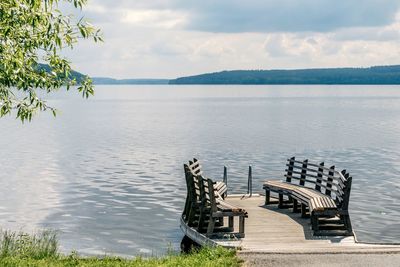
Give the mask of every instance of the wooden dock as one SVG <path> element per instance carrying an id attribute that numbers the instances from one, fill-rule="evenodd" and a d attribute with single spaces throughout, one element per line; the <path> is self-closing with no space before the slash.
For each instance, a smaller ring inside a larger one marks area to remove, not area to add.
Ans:
<path id="1" fill-rule="evenodd" d="M 296 213 L 292 213 L 290 209 L 278 209 L 276 205 L 264 206 L 265 196 L 253 195 L 252 197 L 232 196 L 227 196 L 226 201 L 235 205 L 243 208 L 247 211 L 249 216 L 246 220 L 245 237 L 240 239 L 204 239 L 203 236 L 191 236 L 186 230 L 186 234 L 195 241 L 200 241 L 199 243 L 211 245 L 219 245 L 227 247 L 236 247 L 243 253 L 249 252 L 252 253 L 302 253 L 306 254 L 325 253 L 400 253 L 400 245 L 381 245 L 357 243 L 353 236 L 341 236 L 337 237 L 313 236 L 309 219 L 301 218 L 300 214 Z"/>
<path id="2" fill-rule="evenodd" d="M 182 251 L 189 251 L 194 244 L 212 246 L 220 246 L 239 249 L 240 253 L 285 254 L 378 253 L 400 253 L 400 244 L 370 244 L 358 242 L 353 234 L 348 209 L 348 202 L 351 185 L 351 176 L 344 170 L 336 171 L 334 166 L 325 169 L 323 162 L 317 165 L 304 161 L 298 161 L 293 157 L 288 159 L 286 181 L 277 183 L 267 182 L 266 195 L 252 194 L 252 169 L 249 165 L 248 190 L 247 195 L 227 195 L 227 170 L 224 166 L 224 182 L 215 182 L 209 178 L 203 178 L 200 162 L 196 159 L 184 165 L 185 175 L 188 192 L 180 226 L 185 235 L 181 243 Z M 279 198 L 271 198 L 270 192 L 274 188 Z M 291 183 L 291 179 L 300 180 L 299 185 Z M 298 201 L 301 201 L 301 214 L 298 208 Z M 267 195 L 269 200 L 265 206 Z M 293 207 L 287 210 L 283 207 Z M 302 164 L 300 166 L 291 163 Z"/>

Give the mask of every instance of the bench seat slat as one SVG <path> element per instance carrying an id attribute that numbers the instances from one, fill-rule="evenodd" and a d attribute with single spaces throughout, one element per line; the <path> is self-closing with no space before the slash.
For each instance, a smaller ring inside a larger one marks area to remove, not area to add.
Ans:
<path id="1" fill-rule="evenodd" d="M 214 212 L 212 213 L 212 217 L 216 218 L 220 217 L 235 216 L 240 216 L 247 217 L 247 214 L 245 212 L 241 211 L 238 211 L 233 210 L 229 211 L 220 211 Z"/>
<path id="2" fill-rule="evenodd" d="M 220 199 L 219 198 L 216 202 L 219 207 L 226 209 L 239 210 L 243 210 L 242 208 L 238 207 L 227 202 Z"/>
<path id="3" fill-rule="evenodd" d="M 300 192 L 305 195 L 309 195 L 312 198 L 322 198 L 331 199 L 331 198 L 322 193 L 319 192 L 314 190 L 315 189 L 308 188 L 302 187 L 304 188 L 299 188 L 295 191 Z M 333 199 L 331 202 L 334 203 Z"/>
<path id="4" fill-rule="evenodd" d="M 302 186 L 279 181 L 268 181 L 264 183 L 264 189 L 268 188 L 277 191 L 282 191 L 289 190 L 291 195 L 296 196 L 308 202 L 312 203 L 312 209 L 316 208 L 320 208 L 325 209 L 323 208 L 333 209 L 337 208 L 335 201 L 329 197 L 313 189 Z"/>
<path id="5" fill-rule="evenodd" d="M 296 185 L 289 183 L 280 181 L 272 180 L 268 180 L 270 181 L 266 181 L 263 186 L 265 190 L 266 187 L 273 187 L 286 189 L 291 190 L 289 189 L 293 189 L 297 186 Z"/>
<path id="6" fill-rule="evenodd" d="M 319 177 L 312 175 L 306 175 L 306 178 L 306 179 L 303 179 L 299 177 L 294 176 L 285 174 L 284 176 L 291 179 L 299 180 L 303 180 L 307 183 L 318 185 L 322 188 L 327 189 L 333 192 L 335 192 L 335 194 L 344 195 L 343 188 L 336 183 L 331 181 L 324 181 L 324 179 L 322 183 L 317 182 L 316 180 L 312 180 L 308 179 L 307 178 L 308 177 L 310 177 L 318 179 Z M 300 172 L 296 173 L 294 170 L 293 173 L 299 174 L 301 174 Z M 327 186 L 329 185 L 333 186 L 331 187 Z"/>

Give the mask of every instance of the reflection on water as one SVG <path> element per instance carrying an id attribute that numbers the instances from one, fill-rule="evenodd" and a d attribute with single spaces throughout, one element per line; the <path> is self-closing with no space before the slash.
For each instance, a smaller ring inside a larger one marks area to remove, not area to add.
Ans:
<path id="1" fill-rule="evenodd" d="M 60 93 L 49 101 L 62 111 L 56 120 L 43 113 L 30 124 L 22 125 L 11 117 L 0 120 L 1 173 L 0 222 L 2 228 L 30 231 L 39 228 L 50 228 L 59 230 L 62 248 L 66 251 L 74 249 L 87 254 L 111 253 L 125 255 L 164 253 L 170 244 L 177 249 L 182 235 L 177 222 L 186 196 L 182 164 L 194 155 L 202 160 L 207 175 L 221 179 L 223 164 L 228 166 L 230 192 L 245 192 L 247 165 L 253 165 L 254 189 L 261 191 L 262 181 L 267 178 L 282 178 L 286 158 L 294 155 L 314 161 L 324 160 L 341 168 L 347 168 L 354 178 L 350 204 L 352 222 L 359 239 L 366 241 L 400 242 L 400 182 L 400 91 L 398 87 L 326 86 L 98 86 L 96 96 L 86 101 L 75 95 Z"/>

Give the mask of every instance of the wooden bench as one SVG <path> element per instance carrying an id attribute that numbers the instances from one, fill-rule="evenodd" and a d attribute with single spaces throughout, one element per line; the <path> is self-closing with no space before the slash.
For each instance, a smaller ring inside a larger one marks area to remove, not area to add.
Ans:
<path id="1" fill-rule="evenodd" d="M 193 181 L 193 177 L 189 176 L 189 171 L 194 175 L 202 175 L 203 173 L 201 169 L 200 161 L 195 158 L 194 157 L 193 161 L 189 161 L 189 164 L 184 164 L 184 169 L 187 188 L 187 195 L 184 209 L 183 214 L 184 219 L 187 221 L 189 226 L 191 226 L 198 222 L 197 221 L 200 211 L 199 213 L 200 198 L 199 200 L 200 192 L 200 187 L 197 180 L 196 176 Z M 227 187 L 225 183 L 221 181 L 214 183 L 214 188 L 218 197 L 224 199 L 227 195 Z M 221 220 L 220 223 L 223 224 L 223 220 Z"/>
<path id="2" fill-rule="evenodd" d="M 186 223 L 190 226 L 196 228 L 199 233 L 204 233 L 208 236 L 216 236 L 220 235 L 233 234 L 238 237 L 244 237 L 244 218 L 247 217 L 247 212 L 224 201 L 222 197 L 224 193 L 221 189 L 220 183 L 216 183 L 209 179 L 203 177 L 200 173 L 199 168 L 193 168 L 194 161 L 190 165 L 184 164 L 185 174 L 188 192 L 183 217 Z M 234 234 L 234 217 L 239 216 L 239 232 Z M 224 228 L 223 218 L 228 216 L 228 226 Z"/>
<path id="3" fill-rule="evenodd" d="M 197 228 L 201 202 L 200 199 L 200 187 L 197 175 L 202 175 L 201 166 L 197 159 L 193 159 L 193 161 L 189 161 L 189 164 L 184 164 L 184 169 L 186 181 L 187 189 L 187 195 L 184 210 L 182 215 L 184 219 L 189 226 L 195 226 Z M 218 182 L 214 184 L 214 188 L 218 197 L 222 198 L 226 195 L 227 188 L 224 182 Z M 218 221 L 218 226 L 223 226 L 223 218 Z"/>
<path id="4" fill-rule="evenodd" d="M 302 217 L 310 216 L 314 235 L 353 235 L 348 209 L 352 179 L 346 170 L 339 171 L 335 170 L 335 165 L 329 168 L 325 167 L 323 162 L 319 164 L 314 164 L 307 161 L 309 160 L 299 161 L 293 157 L 288 159 L 285 177 L 285 181 L 266 181 L 263 186 L 266 193 L 266 205 L 271 204 L 271 192 L 278 193 L 278 208 L 285 208 L 292 207 L 294 212 L 299 212 L 299 206 L 300 206 Z"/>

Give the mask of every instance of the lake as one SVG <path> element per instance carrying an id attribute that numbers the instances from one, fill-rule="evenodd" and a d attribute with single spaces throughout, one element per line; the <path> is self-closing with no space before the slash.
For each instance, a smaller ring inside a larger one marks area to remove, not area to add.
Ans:
<path id="1" fill-rule="evenodd" d="M 179 218 L 183 208 L 186 192 L 182 165 L 194 156 L 202 160 L 206 176 L 222 179 L 224 164 L 228 167 L 229 193 L 245 193 L 247 184 L 247 167 L 253 165 L 254 192 L 262 192 L 262 181 L 268 178 L 283 179 L 285 160 L 291 156 L 316 162 L 323 161 L 340 169 L 347 169 L 354 178 L 350 202 L 351 220 L 359 240 L 370 242 L 400 242 L 400 86 L 218 86 L 141 86 L 96 86 L 96 96 L 84 101 L 76 92 L 60 92 L 49 97 L 48 103 L 61 111 L 56 119 L 48 113 L 39 114 L 32 122 L 23 124 L 10 116 L 0 119 L 0 167 L 0 224 L 3 229 L 23 230 L 30 233 L 38 229 L 54 229 L 58 231 L 62 250 L 66 252 L 74 249 L 81 253 L 95 255 L 110 253 L 117 255 L 159 255 L 165 253 L 168 247 L 178 249 L 182 234 L 179 228 Z"/>

